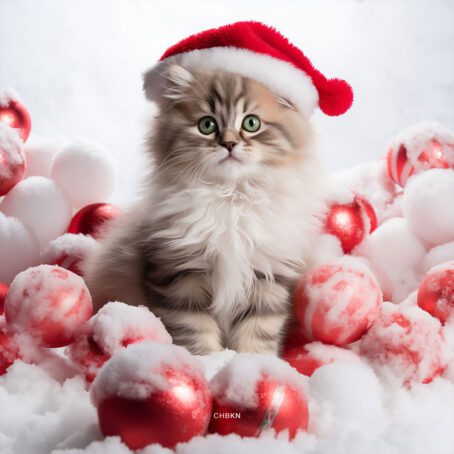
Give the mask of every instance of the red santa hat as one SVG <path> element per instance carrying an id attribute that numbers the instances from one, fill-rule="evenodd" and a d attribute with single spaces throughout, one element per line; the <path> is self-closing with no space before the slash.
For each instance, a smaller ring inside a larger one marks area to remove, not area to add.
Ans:
<path id="1" fill-rule="evenodd" d="M 157 64 L 145 74 L 144 88 L 149 99 L 154 100 L 159 93 L 160 78 L 166 66 L 173 63 L 182 66 L 190 72 L 195 69 L 209 69 L 229 71 L 255 80 L 267 86 L 276 93 L 294 103 L 299 110 L 310 116 L 317 105 L 326 115 L 335 116 L 343 114 L 350 108 L 353 100 L 353 92 L 349 84 L 343 80 L 335 78 L 328 79 L 316 69 L 302 51 L 275 29 L 259 22 L 251 21 L 243 21 L 200 32 L 184 39 L 166 50 Z"/>

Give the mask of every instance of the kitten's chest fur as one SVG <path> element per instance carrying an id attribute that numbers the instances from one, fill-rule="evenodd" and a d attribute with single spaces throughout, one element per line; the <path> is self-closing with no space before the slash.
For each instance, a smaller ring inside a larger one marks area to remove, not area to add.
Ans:
<path id="1" fill-rule="evenodd" d="M 195 269 L 205 272 L 211 295 L 211 310 L 218 315 L 240 311 L 247 306 L 249 293 L 257 276 L 295 278 L 302 271 L 306 254 L 315 229 L 312 204 L 298 197 L 301 180 L 287 181 L 276 193 L 260 187 L 248 186 L 242 188 L 224 187 L 202 187 L 188 191 L 173 192 L 166 195 L 153 211 L 155 220 L 167 219 L 166 228 L 156 231 L 153 236 L 160 239 L 169 253 L 185 258 L 178 263 L 177 270 Z"/>

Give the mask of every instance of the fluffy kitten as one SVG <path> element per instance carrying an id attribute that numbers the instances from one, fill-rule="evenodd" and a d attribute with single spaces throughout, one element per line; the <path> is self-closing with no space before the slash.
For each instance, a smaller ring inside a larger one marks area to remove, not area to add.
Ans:
<path id="1" fill-rule="evenodd" d="M 284 329 L 292 312 L 292 292 L 295 281 L 303 272 L 318 226 L 314 215 L 320 206 L 323 178 L 314 149 L 314 134 L 311 124 L 293 105 L 257 82 L 228 72 L 190 72 L 173 64 L 166 69 L 166 85 L 158 102 L 159 111 L 154 121 L 148 143 L 149 154 L 153 157 L 154 165 L 140 203 L 118 221 L 102 242 L 100 250 L 86 262 L 86 279 L 97 309 L 110 300 L 120 300 L 133 305 L 145 304 L 160 317 L 177 344 L 183 345 L 197 355 L 228 348 L 244 352 L 263 352 L 279 354 Z"/>

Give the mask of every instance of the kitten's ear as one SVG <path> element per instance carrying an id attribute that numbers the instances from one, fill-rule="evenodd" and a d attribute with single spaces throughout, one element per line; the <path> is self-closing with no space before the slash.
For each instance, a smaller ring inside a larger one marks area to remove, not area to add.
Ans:
<path id="1" fill-rule="evenodd" d="M 158 103 L 164 99 L 170 99 L 174 101 L 181 100 L 185 92 L 191 85 L 193 83 L 194 77 L 191 73 L 181 66 L 176 64 L 168 64 L 156 69 L 152 69 L 145 73 L 143 87 L 148 100 L 158 102 Z"/>
<path id="2" fill-rule="evenodd" d="M 290 101 L 289 100 L 278 95 L 276 95 L 276 99 L 278 103 L 287 108 L 293 110 L 297 111 L 297 109 L 295 105 Z"/>

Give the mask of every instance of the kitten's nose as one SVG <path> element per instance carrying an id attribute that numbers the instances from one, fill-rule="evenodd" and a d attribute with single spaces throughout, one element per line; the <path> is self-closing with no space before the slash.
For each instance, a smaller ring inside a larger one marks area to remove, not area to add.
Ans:
<path id="1" fill-rule="evenodd" d="M 221 146 L 225 147 L 230 153 L 237 144 L 237 142 L 231 141 L 223 141 L 222 143 L 221 141 Z"/>

